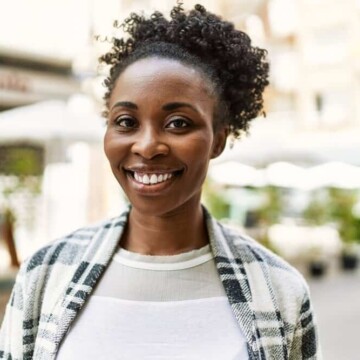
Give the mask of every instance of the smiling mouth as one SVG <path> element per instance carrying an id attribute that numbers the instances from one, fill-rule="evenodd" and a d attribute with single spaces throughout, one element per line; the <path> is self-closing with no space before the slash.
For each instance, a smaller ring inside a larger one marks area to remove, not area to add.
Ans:
<path id="1" fill-rule="evenodd" d="M 138 172 L 137 171 L 125 170 L 135 181 L 141 184 L 146 185 L 154 185 L 165 182 L 169 180 L 174 177 L 179 176 L 183 171 L 184 170 L 179 170 L 171 172 L 154 173 Z"/>

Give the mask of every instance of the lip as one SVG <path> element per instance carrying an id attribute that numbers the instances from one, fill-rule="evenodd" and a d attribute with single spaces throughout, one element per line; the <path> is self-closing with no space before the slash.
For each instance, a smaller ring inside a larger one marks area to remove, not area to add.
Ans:
<path id="1" fill-rule="evenodd" d="M 178 179 L 181 174 L 182 173 L 174 175 L 169 179 L 165 181 L 155 184 L 144 184 L 139 182 L 134 178 L 132 170 L 125 170 L 126 177 L 129 181 L 132 188 L 138 193 L 142 195 L 151 196 L 155 196 L 160 195 L 169 190 Z M 162 172 L 158 170 L 151 172 L 147 169 L 145 173 L 149 174 L 152 173 L 156 173 L 158 174 L 160 173 L 173 172 L 168 170 Z M 137 172 L 141 172 L 138 169 Z"/>
<path id="2" fill-rule="evenodd" d="M 135 166 L 128 166 L 123 168 L 125 172 L 135 172 L 145 174 L 156 174 L 173 173 L 177 173 L 183 171 L 183 169 L 181 168 L 174 168 L 159 166 L 151 166 L 137 165 Z"/>

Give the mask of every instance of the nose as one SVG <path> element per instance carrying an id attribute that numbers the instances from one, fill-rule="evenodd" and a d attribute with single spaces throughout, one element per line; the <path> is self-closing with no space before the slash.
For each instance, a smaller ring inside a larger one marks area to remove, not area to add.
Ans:
<path id="1" fill-rule="evenodd" d="M 136 139 L 133 144 L 131 149 L 132 153 L 140 156 L 146 159 L 152 159 L 157 156 L 166 155 L 169 153 L 169 146 L 165 142 L 160 134 L 153 128 L 147 127 L 138 132 Z"/>

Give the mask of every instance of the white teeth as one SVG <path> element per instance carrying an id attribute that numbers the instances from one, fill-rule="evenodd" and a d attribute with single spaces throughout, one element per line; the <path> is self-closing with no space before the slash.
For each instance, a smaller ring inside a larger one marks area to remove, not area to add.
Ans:
<path id="1" fill-rule="evenodd" d="M 149 176 L 146 174 L 143 176 L 142 182 L 145 184 L 149 184 L 150 182 Z"/>
<path id="2" fill-rule="evenodd" d="M 155 175 L 157 174 L 149 174 L 139 175 L 138 173 L 134 172 L 134 177 L 136 181 L 147 185 L 149 184 L 153 185 L 154 184 L 160 183 L 165 181 L 170 178 L 174 175 L 171 173 Z"/>
<path id="3" fill-rule="evenodd" d="M 157 183 L 158 182 L 157 177 L 155 174 L 152 174 L 150 178 L 150 183 L 153 184 Z"/>

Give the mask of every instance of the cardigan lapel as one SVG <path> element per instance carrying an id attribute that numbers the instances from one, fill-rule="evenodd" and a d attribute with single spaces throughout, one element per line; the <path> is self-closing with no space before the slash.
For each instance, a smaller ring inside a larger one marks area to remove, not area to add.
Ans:
<path id="1" fill-rule="evenodd" d="M 48 326 L 56 334 L 53 348 L 51 350 L 52 358 L 44 357 L 38 353 L 38 359 L 55 359 L 59 347 L 64 337 L 69 330 L 72 323 L 85 303 L 115 253 L 128 218 L 129 209 L 119 217 L 114 219 L 101 228 L 99 232 L 91 239 L 87 250 L 78 265 L 70 283 L 64 284 L 66 295 L 54 304 L 52 314 L 56 314 L 56 318 L 49 319 Z M 251 294 L 249 276 L 246 269 L 246 260 L 240 249 L 234 245 L 230 235 L 227 230 L 210 215 L 204 207 L 204 210 L 211 248 L 216 262 L 217 269 L 235 317 L 247 340 L 250 360 L 265 359 L 266 346 L 262 345 L 260 331 L 257 325 L 255 306 Z M 275 298 L 272 298 L 274 308 L 277 309 Z M 284 357 L 278 357 L 277 360 L 287 359 L 286 353 Z M 279 328 L 284 326 L 280 319 Z"/>
<path id="2" fill-rule="evenodd" d="M 54 306 L 52 313 L 57 315 L 52 324 L 48 321 L 48 326 L 54 326 L 54 321 L 56 325 L 54 346 L 51 352 L 52 355 L 51 359 L 55 359 L 58 350 L 62 340 L 70 329 L 71 325 L 83 306 L 107 267 L 117 248 L 128 218 L 129 210 L 127 210 L 119 217 L 113 219 L 100 229 L 96 235 L 91 240 L 87 250 L 81 260 L 70 282 L 63 287 L 67 290 L 65 298 L 60 298 Z"/>
<path id="3" fill-rule="evenodd" d="M 228 242 L 221 225 L 214 220 L 205 208 L 204 209 L 208 233 L 212 250 L 218 271 L 230 304 L 236 319 L 247 340 L 248 346 L 254 359 L 261 359 L 258 355 L 258 348 L 256 332 L 256 325 L 254 319 L 254 313 L 251 305 L 252 301 L 252 296 L 247 275 L 243 264 L 240 257 L 235 257 L 234 249 L 230 249 L 232 244 Z"/>
<path id="4" fill-rule="evenodd" d="M 219 274 L 235 317 L 247 340 L 250 359 L 258 359 L 275 358 L 279 360 L 288 360 L 287 346 L 284 323 L 280 313 L 270 279 L 268 266 L 265 260 L 250 247 L 245 239 L 241 239 L 237 233 L 225 228 L 219 223 L 204 209 L 209 237 L 217 268 Z"/>

